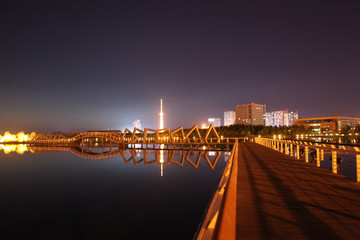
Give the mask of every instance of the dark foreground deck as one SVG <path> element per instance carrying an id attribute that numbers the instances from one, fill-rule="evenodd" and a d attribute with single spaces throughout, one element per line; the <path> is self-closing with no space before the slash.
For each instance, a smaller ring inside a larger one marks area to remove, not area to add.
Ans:
<path id="1" fill-rule="evenodd" d="M 360 184 L 340 175 L 333 174 L 328 170 L 320 168 L 254 143 L 239 144 L 239 154 L 237 188 L 237 208 L 236 235 L 237 239 L 360 239 Z"/>

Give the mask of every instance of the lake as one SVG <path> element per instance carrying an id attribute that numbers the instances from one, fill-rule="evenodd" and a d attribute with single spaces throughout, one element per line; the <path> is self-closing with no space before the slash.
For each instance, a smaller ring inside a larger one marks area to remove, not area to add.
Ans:
<path id="1" fill-rule="evenodd" d="M 192 239 L 200 223 L 212 196 L 216 189 L 226 162 L 228 152 L 163 150 L 147 150 L 126 151 L 112 148 L 114 154 L 105 158 L 89 159 L 100 155 L 83 153 L 82 158 L 77 150 L 30 148 L 19 153 L 4 150 L 0 152 L 0 190 L 1 222 L 0 239 Z M 102 151 L 94 147 L 92 152 L 97 153 Z M 107 147 L 101 152 L 110 152 Z"/>

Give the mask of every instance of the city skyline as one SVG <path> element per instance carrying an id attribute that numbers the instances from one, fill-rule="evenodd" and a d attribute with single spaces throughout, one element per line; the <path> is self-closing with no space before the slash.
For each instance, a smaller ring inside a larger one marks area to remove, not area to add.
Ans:
<path id="1" fill-rule="evenodd" d="M 76 131 L 96 129 L 120 129 L 131 128 L 134 119 L 140 119 L 143 127 L 157 128 L 159 119 L 158 112 L 158 99 L 165 101 L 166 127 L 173 129 L 179 126 L 190 127 L 194 124 L 202 124 L 210 116 L 223 118 L 224 110 L 234 109 L 236 105 L 254 102 L 266 105 L 268 110 L 285 109 L 297 109 L 301 118 L 335 116 L 360 117 L 360 108 L 356 103 L 360 101 L 359 86 L 360 39 L 358 10 L 360 6 L 359 1 L 335 2 L 310 1 L 273 3 L 266 1 L 219 2 L 167 1 L 152 2 L 142 1 L 124 3 L 109 1 L 94 2 L 50 1 L 6 1 L 0 3 L 0 77 L 2 84 L 0 110 L 0 134 L 5 131 L 17 132 L 22 131 L 29 132 Z"/>

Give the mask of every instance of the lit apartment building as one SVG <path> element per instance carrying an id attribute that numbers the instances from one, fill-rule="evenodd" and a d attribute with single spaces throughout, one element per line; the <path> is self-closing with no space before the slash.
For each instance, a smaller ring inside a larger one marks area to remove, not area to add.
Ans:
<path id="1" fill-rule="evenodd" d="M 228 110 L 229 111 L 225 111 L 224 114 L 224 126 L 227 126 L 235 124 L 236 115 L 234 111 Z"/>
<path id="2" fill-rule="evenodd" d="M 214 127 L 220 127 L 221 125 L 221 119 L 219 118 L 208 118 L 208 124 L 210 127 L 210 124 L 213 124 Z"/>
<path id="3" fill-rule="evenodd" d="M 360 123 L 360 118 L 347 117 L 339 116 L 333 116 L 333 117 L 311 118 L 295 119 L 294 121 L 294 125 L 303 126 L 307 129 L 312 126 L 312 131 L 315 133 L 338 132 L 339 132 L 344 128 L 347 126 L 354 127 L 358 126 Z"/>
<path id="4" fill-rule="evenodd" d="M 278 126 L 276 127 L 283 126 L 289 126 L 293 125 L 293 121 L 294 119 L 298 119 L 298 112 L 296 111 L 289 111 L 287 108 L 286 110 L 282 110 L 269 112 L 266 113 L 266 126 L 274 126 L 272 127 Z"/>
<path id="5" fill-rule="evenodd" d="M 288 112 L 289 126 L 293 125 L 294 120 L 297 119 L 298 119 L 298 111 L 290 111 Z"/>
<path id="6" fill-rule="evenodd" d="M 235 107 L 236 117 L 236 121 L 235 119 L 236 124 L 253 125 L 265 125 L 266 113 L 266 105 L 256 104 L 257 103 L 253 103 L 249 104 L 238 105 Z"/>

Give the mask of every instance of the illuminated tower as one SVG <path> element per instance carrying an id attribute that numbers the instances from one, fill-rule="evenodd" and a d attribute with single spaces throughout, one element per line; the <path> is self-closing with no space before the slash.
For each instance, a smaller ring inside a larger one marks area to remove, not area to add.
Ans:
<path id="1" fill-rule="evenodd" d="M 162 107 L 162 100 L 161 98 L 160 105 L 160 114 L 159 112 L 160 118 L 160 129 L 163 129 L 164 127 L 164 115 Z M 160 156 L 161 172 L 161 176 L 163 176 L 163 171 L 164 155 L 164 151 L 162 150 L 160 150 Z M 163 149 L 164 148 L 164 144 L 161 144 L 160 147 L 160 149 Z"/>
<path id="2" fill-rule="evenodd" d="M 159 114 L 160 116 L 160 127 L 158 128 L 163 129 L 164 127 L 164 115 L 162 105 L 162 100 L 161 98 L 160 105 L 160 110 L 161 110 Z"/>

